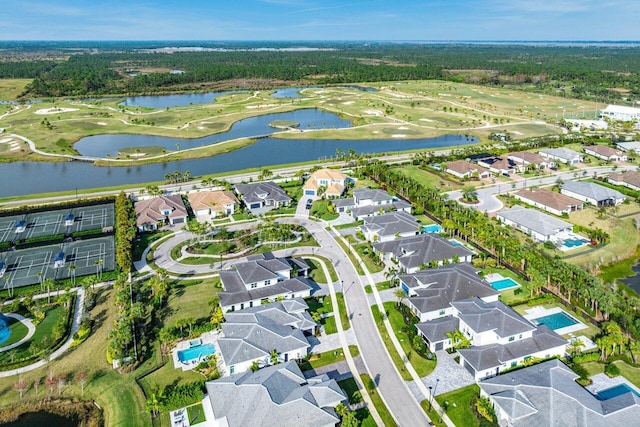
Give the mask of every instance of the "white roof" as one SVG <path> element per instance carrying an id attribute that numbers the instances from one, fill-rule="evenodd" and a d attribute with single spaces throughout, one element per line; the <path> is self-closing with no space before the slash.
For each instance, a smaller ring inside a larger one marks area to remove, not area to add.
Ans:
<path id="1" fill-rule="evenodd" d="M 631 114 L 640 114 L 640 108 L 631 107 L 625 106 L 612 105 L 608 105 L 603 111 L 616 113 Z"/>

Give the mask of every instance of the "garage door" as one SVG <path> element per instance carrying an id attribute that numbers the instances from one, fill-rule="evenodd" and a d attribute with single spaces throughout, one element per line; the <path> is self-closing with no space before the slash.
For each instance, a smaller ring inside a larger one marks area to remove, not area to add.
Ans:
<path id="1" fill-rule="evenodd" d="M 173 221 L 174 224 L 178 224 L 186 222 L 184 218 L 175 218 Z"/>
<path id="2" fill-rule="evenodd" d="M 304 194 L 307 195 L 315 196 L 313 195 L 315 195 L 315 191 L 313 190 L 305 190 Z"/>
<path id="3" fill-rule="evenodd" d="M 436 351 L 443 350 L 443 342 L 438 342 L 437 344 L 436 342 L 435 349 Z"/>

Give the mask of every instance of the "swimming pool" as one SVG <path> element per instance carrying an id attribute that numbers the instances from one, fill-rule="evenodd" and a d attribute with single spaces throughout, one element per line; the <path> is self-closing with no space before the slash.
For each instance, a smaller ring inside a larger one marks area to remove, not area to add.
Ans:
<path id="1" fill-rule="evenodd" d="M 177 352 L 178 358 L 180 362 L 187 363 L 193 360 L 200 359 L 212 354 L 215 354 L 216 350 L 214 344 L 205 344 L 201 345 L 194 346 L 184 350 L 180 350 Z"/>
<path id="2" fill-rule="evenodd" d="M 597 396 L 602 400 L 607 400 L 630 392 L 634 394 L 640 398 L 640 394 L 626 384 L 622 383 L 613 387 L 597 392 Z"/>
<path id="3" fill-rule="evenodd" d="M 586 239 L 567 239 L 563 241 L 563 245 L 569 248 L 573 248 L 582 246 L 587 244 L 591 242 L 590 241 Z"/>
<path id="4" fill-rule="evenodd" d="M 439 233 L 443 231 L 443 229 L 440 225 L 436 224 L 430 224 L 422 227 L 423 232 L 426 233 Z"/>
<path id="5" fill-rule="evenodd" d="M 535 324 L 543 324 L 554 330 L 560 329 L 578 324 L 579 322 L 569 315 L 563 311 L 538 318 L 532 319 Z"/>
<path id="6" fill-rule="evenodd" d="M 504 278 L 496 281 L 490 282 L 489 282 L 493 288 L 499 291 L 518 287 L 521 285 L 518 283 L 510 278 Z"/>

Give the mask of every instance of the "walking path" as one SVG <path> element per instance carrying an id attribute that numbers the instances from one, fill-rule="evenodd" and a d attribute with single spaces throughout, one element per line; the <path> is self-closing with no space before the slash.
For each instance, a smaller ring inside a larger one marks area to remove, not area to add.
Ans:
<path id="1" fill-rule="evenodd" d="M 28 331 L 25 337 L 18 341 L 12 344 L 0 348 L 0 352 L 8 351 L 21 345 L 28 340 L 34 335 L 36 329 L 31 320 L 26 318 L 19 314 L 15 313 L 11 313 L 4 315 L 7 317 L 11 317 L 17 320 L 27 327 Z"/>
<path id="2" fill-rule="evenodd" d="M 69 349 L 73 341 L 73 336 L 79 329 L 84 309 L 85 290 L 81 287 L 77 287 L 70 290 L 76 292 L 76 299 L 71 327 L 69 335 L 66 341 L 56 350 L 51 354 L 47 360 L 41 360 L 30 365 L 11 370 L 0 372 L 0 378 L 13 376 L 34 370 L 44 366 L 50 361 L 59 357 Z M 41 295 L 37 297 L 47 297 L 47 295 Z"/>

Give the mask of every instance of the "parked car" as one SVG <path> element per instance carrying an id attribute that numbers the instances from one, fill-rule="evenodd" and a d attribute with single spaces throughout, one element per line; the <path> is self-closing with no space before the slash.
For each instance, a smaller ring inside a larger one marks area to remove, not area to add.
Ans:
<path id="1" fill-rule="evenodd" d="M 313 201 L 312 199 L 308 199 L 306 203 L 306 209 L 309 210 L 310 210 L 312 205 Z"/>

